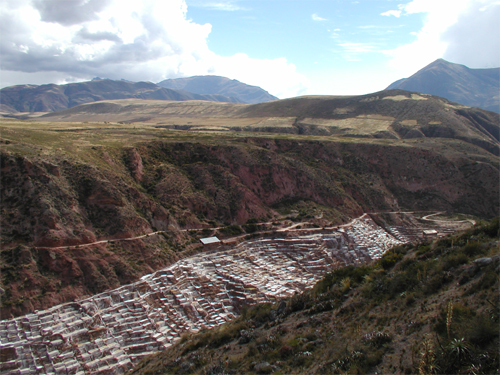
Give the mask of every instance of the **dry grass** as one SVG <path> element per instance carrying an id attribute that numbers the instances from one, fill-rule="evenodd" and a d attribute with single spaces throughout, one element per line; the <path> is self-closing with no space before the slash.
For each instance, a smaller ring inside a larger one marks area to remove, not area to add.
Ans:
<path id="1" fill-rule="evenodd" d="M 306 118 L 300 122 L 303 124 L 314 125 L 337 128 L 341 132 L 345 132 L 354 135 L 370 135 L 382 131 L 390 131 L 390 125 L 395 121 L 394 117 L 374 115 L 361 115 L 356 117 L 340 119 Z"/>
<path id="2" fill-rule="evenodd" d="M 163 142 L 199 142 L 213 144 L 231 144 L 235 142 L 241 145 L 241 141 L 250 138 L 267 138 L 303 141 L 313 141 L 403 146 L 432 150 L 439 148 L 440 152 L 455 157 L 461 155 L 474 156 L 478 162 L 491 162 L 495 156 L 471 144 L 458 140 L 444 138 L 394 139 L 358 137 L 387 130 L 391 120 L 387 117 L 377 115 L 359 116 L 341 120 L 315 119 L 309 118 L 302 120 L 329 129 L 331 135 L 297 134 L 291 131 L 294 117 L 228 118 L 212 118 L 176 117 L 160 123 L 166 128 L 153 126 L 151 122 L 126 123 L 110 122 L 106 121 L 98 122 L 44 121 L 40 119 L 21 120 L 0 118 L 0 131 L 3 149 L 30 155 L 37 154 L 66 153 L 70 155 L 86 155 L 89 149 L 101 147 L 117 147 L 130 146 L 145 142 L 159 140 Z M 168 128 L 167 123 L 186 125 L 190 131 Z M 337 134 L 332 134 L 331 128 L 338 128 Z"/>

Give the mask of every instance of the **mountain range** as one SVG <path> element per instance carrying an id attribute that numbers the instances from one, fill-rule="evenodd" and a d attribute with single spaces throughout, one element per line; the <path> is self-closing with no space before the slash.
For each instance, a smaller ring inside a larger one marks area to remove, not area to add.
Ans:
<path id="1" fill-rule="evenodd" d="M 438 59 L 420 70 L 408 78 L 401 79 L 388 86 L 387 89 L 399 89 L 419 92 L 438 96 L 446 98 L 451 101 L 500 113 L 500 68 L 480 69 L 472 69 L 462 65 L 452 63 L 442 59 Z"/>
<path id="2" fill-rule="evenodd" d="M 180 101 L 191 100 L 202 100 L 232 102 L 239 102 L 234 98 L 229 98 L 222 95 L 214 94 L 201 95 L 181 90 L 174 90 L 158 86 L 150 82 L 132 82 L 104 79 L 61 85 L 51 84 L 38 86 L 34 85 L 21 85 L 8 87 L 0 90 L 1 100 L 1 111 L 10 113 L 23 112 L 49 112 L 58 111 L 85 103 L 109 99 L 118 99 L 133 98 Z"/>
<path id="3" fill-rule="evenodd" d="M 64 303 L 80 307 L 88 296 L 123 287 L 205 249 L 199 239 L 216 235 L 228 250 L 245 239 L 259 243 L 270 236 L 296 241 L 293 233 L 281 231 L 338 228 L 367 213 L 386 225 L 398 237 L 403 229 L 423 239 L 427 234 L 403 223 L 427 221 L 439 211 L 439 220 L 452 217 L 468 224 L 497 216 L 500 209 L 500 114 L 418 91 L 391 89 L 360 96 L 309 96 L 276 100 L 263 90 L 221 77 L 196 77 L 166 81 L 173 89 L 151 83 L 102 80 L 64 85 L 18 86 L 1 89 L 0 139 L 1 250 L 0 255 L 0 319 L 9 319 Z M 474 226 L 469 233 L 440 239 L 431 244 L 406 245 L 391 249 L 376 263 L 359 267 L 339 267 L 306 292 L 276 303 L 250 307 L 239 302 L 231 306 L 243 318 L 216 330 L 202 330 L 199 336 L 187 334 L 166 352 L 138 364 L 137 373 L 356 373 L 433 373 L 434 368 L 447 373 L 489 373 L 498 369 L 498 219 L 487 226 Z M 100 335 L 106 330 L 108 302 L 103 300 L 78 327 L 81 341 L 51 332 L 51 324 L 60 325 L 57 315 L 44 315 L 44 329 L 27 331 L 25 326 L 36 314 L 18 320 L 19 328 L 37 340 L 29 347 L 40 358 L 78 358 L 89 372 L 109 346 Z M 458 81 L 463 97 L 477 95 L 494 85 L 494 70 L 473 73 L 440 60 L 422 75 L 421 82 L 433 79 L 449 86 Z M 199 313 L 189 308 L 191 296 L 171 288 L 172 296 L 148 292 L 145 278 L 138 290 L 154 310 L 128 299 L 123 302 L 154 314 L 159 308 L 154 298 L 178 300 L 179 314 Z M 124 316 L 127 336 L 137 338 L 138 346 L 115 344 L 138 360 L 144 351 L 156 350 L 135 331 L 137 318 L 128 307 L 115 312 Z M 0 372 L 35 364 L 35 356 L 26 359 L 12 345 L 0 355 Z M 265 259 L 251 256 L 251 267 L 266 267 Z M 104 350 L 82 353 L 87 340 Z M 17 339 L 10 328 L 1 332 L 10 344 Z M 346 250 L 358 261 L 350 241 L 345 241 Z M 39 371 L 49 372 L 63 365 L 57 362 Z M 25 112 L 51 112 L 21 119 Z M 206 278 L 200 290 L 214 290 Z M 317 267 L 316 258 L 306 258 L 308 266 Z M 270 100 L 262 103 L 241 103 L 253 100 Z M 405 216 L 419 211 L 421 216 Z"/>
<path id="4" fill-rule="evenodd" d="M 0 90 L 0 111 L 6 114 L 58 111 L 86 103 L 104 100 L 121 99 L 150 99 L 174 101 L 201 100 L 220 102 L 245 103 L 255 104 L 279 99 L 259 87 L 249 85 L 224 77 L 209 75 L 164 80 L 156 84 L 149 82 L 132 82 L 123 80 L 95 79 L 91 81 L 61 85 L 52 84 L 42 85 L 22 85 L 7 87 Z M 500 68 L 484 69 L 473 69 L 439 59 L 407 78 L 399 80 L 388 86 L 387 90 L 400 89 L 439 96 L 458 103 L 500 113 Z"/>
<path id="5" fill-rule="evenodd" d="M 95 79 L 91 81 L 58 85 L 54 84 L 40 85 L 18 85 L 0 89 L 0 96 L 1 100 L 0 111 L 4 113 L 33 112 L 51 112 L 58 111 L 86 103 L 104 100 L 133 98 L 140 99 L 149 99 L 175 101 L 200 100 L 219 102 L 231 102 L 256 103 L 278 99 L 259 87 L 247 85 L 238 81 L 216 76 L 202 76 L 189 78 L 166 80 L 156 84 L 149 82 L 132 82 L 123 80 Z"/>

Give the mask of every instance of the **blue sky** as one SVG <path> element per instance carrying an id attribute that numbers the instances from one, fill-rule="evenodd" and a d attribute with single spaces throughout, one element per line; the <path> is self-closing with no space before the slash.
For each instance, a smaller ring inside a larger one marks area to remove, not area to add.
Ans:
<path id="1" fill-rule="evenodd" d="M 354 95 L 382 90 L 395 80 L 409 76 L 439 57 L 475 68 L 500 67 L 500 0 L 200 0 L 1 0 L 0 5 L 0 81 L 2 87 L 18 84 L 64 83 L 87 80 L 97 76 L 115 79 L 158 82 L 164 79 L 195 75 L 216 74 L 260 86 L 280 98 L 302 95 Z"/>
<path id="2" fill-rule="evenodd" d="M 423 15 L 413 15 L 402 21 L 395 17 L 380 16 L 392 6 L 387 0 L 379 1 L 374 0 L 361 2 L 341 1 L 296 1 L 292 0 L 240 1 L 234 8 L 226 7 L 221 2 L 218 7 L 206 2 L 193 0 L 188 2 L 188 15 L 194 22 L 212 24 L 212 31 L 208 39 L 209 48 L 220 55 L 230 55 L 243 51 L 256 58 L 277 58 L 285 56 L 296 64 L 299 69 L 306 69 L 313 64 L 327 65 L 333 63 L 346 63 L 348 55 L 342 55 L 342 51 L 338 46 L 342 43 L 358 43 L 369 44 L 378 48 L 392 48 L 401 43 L 408 43 L 411 38 L 410 33 L 422 27 Z"/>

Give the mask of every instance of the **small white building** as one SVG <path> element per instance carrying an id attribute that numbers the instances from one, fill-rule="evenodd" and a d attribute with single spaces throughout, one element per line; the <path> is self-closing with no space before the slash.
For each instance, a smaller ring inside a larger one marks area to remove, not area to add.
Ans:
<path id="1" fill-rule="evenodd" d="M 222 242 L 215 236 L 212 237 L 202 238 L 200 240 L 203 244 L 204 245 L 214 245 L 219 244 Z"/>

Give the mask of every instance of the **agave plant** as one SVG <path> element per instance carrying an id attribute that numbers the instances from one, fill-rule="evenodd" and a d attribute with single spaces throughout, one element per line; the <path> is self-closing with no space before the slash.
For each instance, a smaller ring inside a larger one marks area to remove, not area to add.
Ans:
<path id="1" fill-rule="evenodd" d="M 459 339 L 452 339 L 448 347 L 449 347 L 451 355 L 455 357 L 460 362 L 466 358 L 470 356 L 471 350 L 470 346 L 463 337 Z"/>

